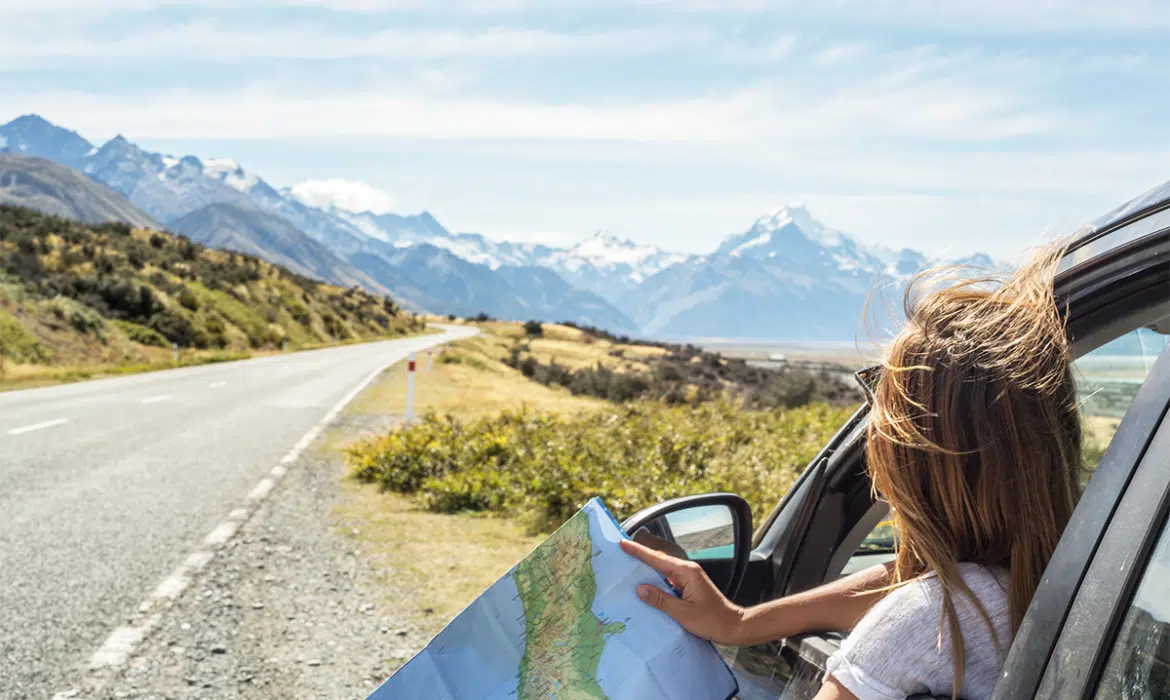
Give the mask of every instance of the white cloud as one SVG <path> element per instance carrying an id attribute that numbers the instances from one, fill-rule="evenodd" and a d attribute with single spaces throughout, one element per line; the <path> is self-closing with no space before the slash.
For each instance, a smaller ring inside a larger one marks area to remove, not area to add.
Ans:
<path id="1" fill-rule="evenodd" d="M 350 137 L 437 139 L 528 139 L 699 140 L 750 137 L 770 129 L 766 97 L 747 91 L 725 96 L 660 103 L 551 103 L 401 93 L 392 86 L 361 91 L 306 96 L 262 89 L 199 92 L 175 91 L 128 100 L 122 97 L 81 93 L 41 93 L 24 96 L 6 94 L 0 106 L 7 112 L 36 112 L 90 134 L 110 135 L 121 132 L 140 138 L 277 139 L 287 138 Z"/>
<path id="2" fill-rule="evenodd" d="M 782 143 L 833 141 L 859 143 L 875 139 L 907 139 L 922 144 L 934 141 L 962 143 L 999 142 L 1038 134 L 1050 138 L 1091 135 L 1097 116 L 1090 112 L 1068 114 L 1040 100 L 1034 87 L 1052 79 L 1045 61 L 1028 57 L 985 57 L 976 52 L 949 54 L 927 46 L 919 50 L 870 55 L 859 69 L 821 82 L 807 75 L 781 73 L 767 82 L 682 98 L 610 99 L 592 95 L 562 102 L 477 94 L 466 84 L 456 90 L 440 81 L 385 82 L 350 91 L 313 92 L 258 86 L 223 90 L 158 92 L 132 97 L 72 92 L 5 93 L 0 104 L 10 112 L 44 112 L 91 134 L 127 133 L 140 138 L 264 138 L 367 137 L 371 138 L 665 141 L 748 141 Z"/>
<path id="3" fill-rule="evenodd" d="M 1170 27 L 1170 8 L 1164 0 L 952 0 L 941 4 L 935 0 L 825 0 L 814 3 L 800 3 L 772 0 L 251 0 L 250 6 L 285 7 L 311 7 L 340 12 L 405 12 L 444 16 L 453 13 L 487 14 L 552 13 L 569 10 L 591 11 L 635 8 L 658 13 L 732 13 L 765 14 L 801 19 L 810 18 L 867 27 L 922 27 L 961 30 L 990 29 L 1008 34 L 1057 31 L 1093 33 L 1116 31 L 1155 34 Z M 191 0 L 39 0 L 32 2 L 6 0 L 0 7 L 0 18 L 62 11 L 99 13 L 110 12 L 137 12 L 194 5 Z M 241 4 L 235 0 L 200 0 L 199 8 L 238 9 Z"/>
<path id="4" fill-rule="evenodd" d="M 470 31 L 457 29 L 387 29 L 362 33 L 339 33 L 312 26 L 273 26 L 260 31 L 214 20 L 198 20 L 176 25 L 153 26 L 136 30 L 132 35 L 113 35 L 88 29 L 72 35 L 56 24 L 31 29 L 17 25 L 0 28 L 0 57 L 8 71 L 22 66 L 44 68 L 46 61 L 97 60 L 108 63 L 136 63 L 148 58 L 159 60 L 194 59 L 205 63 L 245 61 L 260 58 L 297 59 L 302 60 L 368 58 L 403 59 L 415 60 L 457 57 L 513 57 L 555 55 L 632 55 L 657 52 L 708 41 L 707 31 L 657 28 L 627 29 L 581 33 L 500 27 Z"/>
<path id="5" fill-rule="evenodd" d="M 395 200 L 387 193 L 364 183 L 341 179 L 303 181 L 291 187 L 291 194 L 304 204 L 320 208 L 334 207 L 353 212 L 369 212 L 380 214 L 392 211 L 395 207 Z"/>
<path id="6" fill-rule="evenodd" d="M 869 50 L 869 46 L 868 42 L 860 41 L 833 45 L 817 52 L 813 56 L 813 60 L 819 63 L 826 64 L 830 64 L 850 60 L 862 56 Z"/>

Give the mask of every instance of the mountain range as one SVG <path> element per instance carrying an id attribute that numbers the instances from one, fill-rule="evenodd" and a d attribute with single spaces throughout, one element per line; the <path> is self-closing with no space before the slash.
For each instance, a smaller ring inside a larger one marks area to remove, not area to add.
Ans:
<path id="1" fill-rule="evenodd" d="M 501 318 L 571 321 L 625 333 L 668 338 L 706 337 L 835 340 L 854 338 L 866 300 L 878 281 L 898 283 L 930 262 L 914 250 L 894 251 L 867 245 L 818 221 L 802 205 L 791 205 L 756 220 L 745 232 L 729 236 L 708 256 L 672 252 L 599 233 L 568 247 L 492 240 L 475 233 L 452 233 L 427 211 L 412 215 L 350 210 L 299 195 L 296 187 L 277 189 L 229 158 L 178 157 L 147 151 L 120 135 L 97 147 L 77 133 L 28 114 L 0 127 L 0 200 L 89 221 L 115 219 L 141 226 L 162 226 L 206 245 L 253 253 L 295 271 L 336 283 L 394 295 L 406 308 L 467 316 L 482 312 Z M 994 268 L 992 260 L 979 254 L 963 261 Z"/>

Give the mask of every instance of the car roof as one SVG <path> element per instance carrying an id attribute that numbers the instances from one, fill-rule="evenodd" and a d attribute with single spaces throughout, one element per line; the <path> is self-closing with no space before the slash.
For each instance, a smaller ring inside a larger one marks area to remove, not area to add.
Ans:
<path id="1" fill-rule="evenodd" d="M 1070 238 L 1071 242 L 1061 266 L 1061 272 L 1077 267 L 1113 253 L 1140 240 L 1147 241 L 1152 237 L 1170 236 L 1170 179 L 1108 212 L 1077 230 Z"/>

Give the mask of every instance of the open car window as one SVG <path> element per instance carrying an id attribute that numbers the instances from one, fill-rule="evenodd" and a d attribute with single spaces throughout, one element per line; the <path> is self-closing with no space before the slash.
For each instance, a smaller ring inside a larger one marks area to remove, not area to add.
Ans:
<path id="1" fill-rule="evenodd" d="M 1088 482 L 1142 384 L 1146 381 L 1157 358 L 1170 341 L 1170 337 L 1147 327 L 1129 332 L 1074 361 L 1074 379 L 1076 383 L 1078 405 L 1081 415 L 1084 463 L 1085 471 L 1081 483 Z M 894 533 L 892 522 L 884 517 L 866 536 L 840 572 L 842 576 L 893 559 Z"/>

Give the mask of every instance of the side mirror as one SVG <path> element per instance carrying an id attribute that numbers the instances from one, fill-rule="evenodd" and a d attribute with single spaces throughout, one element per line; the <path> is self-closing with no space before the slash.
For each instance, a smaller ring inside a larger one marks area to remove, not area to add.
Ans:
<path id="1" fill-rule="evenodd" d="M 622 523 L 622 527 L 633 539 L 681 558 L 687 558 L 700 564 L 712 580 L 729 599 L 734 597 L 744 579 L 751 547 L 752 519 L 750 507 L 742 497 L 729 493 L 715 493 L 676 498 L 642 510 Z"/>

